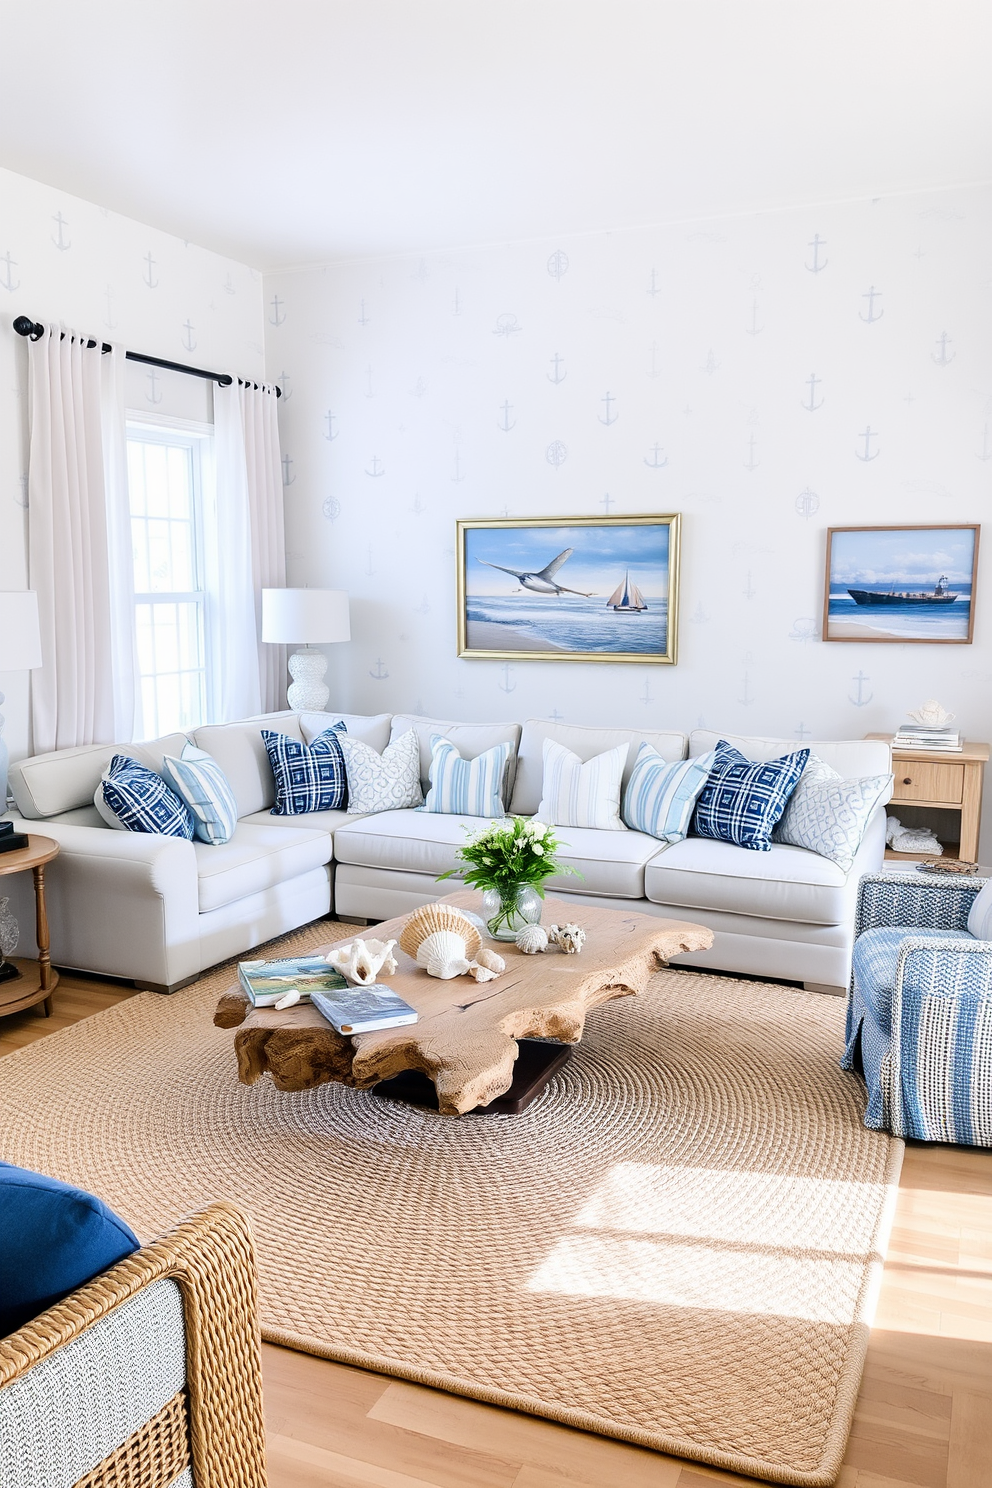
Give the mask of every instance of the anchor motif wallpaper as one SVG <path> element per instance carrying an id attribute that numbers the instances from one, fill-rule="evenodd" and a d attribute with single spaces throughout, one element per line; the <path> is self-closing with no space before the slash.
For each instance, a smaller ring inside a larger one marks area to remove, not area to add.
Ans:
<path id="1" fill-rule="evenodd" d="M 960 524 L 940 527 L 908 526 L 832 528 L 828 531 L 823 630 L 824 641 L 957 644 L 972 642 L 973 635 L 980 526 Z"/>
<path id="2" fill-rule="evenodd" d="M 678 515 L 463 521 L 457 523 L 458 655 L 485 659 L 674 663 L 677 657 L 679 532 Z"/>

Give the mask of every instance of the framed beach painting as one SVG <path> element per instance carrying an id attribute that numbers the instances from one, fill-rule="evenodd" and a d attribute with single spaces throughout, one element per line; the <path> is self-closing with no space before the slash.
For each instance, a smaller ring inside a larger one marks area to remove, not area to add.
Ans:
<path id="1" fill-rule="evenodd" d="M 671 664 L 676 662 L 680 517 L 676 515 L 466 520 L 457 523 L 458 656 L 509 660 L 602 661 Z"/>
<path id="2" fill-rule="evenodd" d="M 980 526 L 973 524 L 829 528 L 827 535 L 826 575 L 822 634 L 825 641 L 964 644 L 972 642 Z"/>

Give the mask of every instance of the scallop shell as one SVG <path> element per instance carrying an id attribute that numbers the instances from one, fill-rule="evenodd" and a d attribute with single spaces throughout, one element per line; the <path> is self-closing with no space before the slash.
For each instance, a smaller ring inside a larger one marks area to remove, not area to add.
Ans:
<path id="1" fill-rule="evenodd" d="M 515 942 L 519 950 L 525 954 L 530 955 L 536 954 L 546 951 L 549 941 L 548 934 L 544 927 L 539 924 L 527 924 L 516 933 Z"/>
<path id="2" fill-rule="evenodd" d="M 452 906 L 439 903 L 433 903 L 422 906 L 411 915 L 404 926 L 399 939 L 399 944 L 402 951 L 419 961 L 419 949 L 428 937 L 439 932 L 453 932 L 463 940 L 462 956 L 469 960 L 475 957 L 482 944 L 482 938 L 473 924 L 458 910 Z"/>
<path id="3" fill-rule="evenodd" d="M 427 935 L 418 947 L 415 956 L 417 963 L 425 968 L 429 976 L 441 979 L 450 979 L 468 972 L 471 964 L 466 954 L 466 942 L 464 936 L 455 930 L 441 929 Z"/>

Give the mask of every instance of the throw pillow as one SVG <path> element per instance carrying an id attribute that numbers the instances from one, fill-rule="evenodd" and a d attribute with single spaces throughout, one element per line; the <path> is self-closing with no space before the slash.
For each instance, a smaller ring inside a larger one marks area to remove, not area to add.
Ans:
<path id="1" fill-rule="evenodd" d="M 127 756 L 118 754 L 114 756 L 102 782 L 103 800 L 126 830 L 192 839 L 194 827 L 192 816 L 185 804 L 169 787 L 161 775 Z"/>
<path id="2" fill-rule="evenodd" d="M 845 779 L 814 755 L 799 781 L 774 832 L 774 840 L 809 850 L 835 863 L 846 873 L 851 869 L 873 811 L 892 788 L 891 774 Z"/>
<path id="3" fill-rule="evenodd" d="M 574 752 L 550 738 L 545 738 L 543 745 L 543 774 L 542 797 L 536 816 L 538 820 L 550 825 L 594 828 L 606 830 L 626 830 L 619 814 L 622 779 L 629 747 L 626 742 L 583 763 Z"/>
<path id="4" fill-rule="evenodd" d="M 423 809 L 428 812 L 498 818 L 506 814 L 501 792 L 511 747 L 505 742 L 491 748 L 472 759 L 464 759 L 452 741 L 435 734 L 431 740 L 430 786 Z"/>
<path id="5" fill-rule="evenodd" d="M 200 840 L 213 845 L 220 845 L 230 840 L 238 821 L 237 804 L 226 776 L 217 761 L 208 753 L 188 743 L 179 758 L 165 754 L 163 761 L 163 777 L 190 810 L 194 823 L 194 834 Z"/>
<path id="6" fill-rule="evenodd" d="M 9 1334 L 136 1249 L 139 1243 L 129 1226 L 96 1197 L 59 1180 L 0 1161 L 0 1254 L 3 1258 L 3 1285 L 0 1289 L 0 1337 Z"/>
<path id="7" fill-rule="evenodd" d="M 276 799 L 270 815 L 296 815 L 344 808 L 347 796 L 347 778 L 341 740 L 345 725 L 339 722 L 333 725 L 309 744 L 263 728 L 261 733 L 274 777 Z"/>
<path id="8" fill-rule="evenodd" d="M 363 742 L 342 735 L 340 741 L 346 764 L 350 811 L 356 813 L 372 813 L 420 806 L 423 801 L 419 770 L 419 742 L 416 732 L 410 729 L 388 745 L 382 754 Z"/>
<path id="9" fill-rule="evenodd" d="M 667 763 L 656 749 L 645 741 L 640 745 L 634 767 L 624 795 L 623 818 L 627 826 L 670 844 L 683 840 L 687 835 L 697 799 L 706 782 L 715 759 L 715 751 L 690 759 Z"/>
<path id="10" fill-rule="evenodd" d="M 992 881 L 989 881 L 974 898 L 967 920 L 967 928 L 970 934 L 980 941 L 992 941 Z M 949 936 L 954 933 L 949 931 Z"/>
<path id="11" fill-rule="evenodd" d="M 698 798 L 691 829 L 696 835 L 728 842 L 752 850 L 767 851 L 771 849 L 771 831 L 780 818 L 809 758 L 809 748 L 769 762 L 752 762 L 721 738 L 716 748 L 714 764 Z"/>

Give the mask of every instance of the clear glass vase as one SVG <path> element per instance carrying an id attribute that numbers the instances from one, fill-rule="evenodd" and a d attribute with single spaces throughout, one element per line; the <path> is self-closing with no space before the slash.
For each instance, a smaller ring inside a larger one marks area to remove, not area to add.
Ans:
<path id="1" fill-rule="evenodd" d="M 514 940 L 518 931 L 526 925 L 539 923 L 541 916 L 543 902 L 539 894 L 528 884 L 513 884 L 502 889 L 490 888 L 483 892 L 482 914 L 489 934 L 494 940 L 510 942 Z"/>

